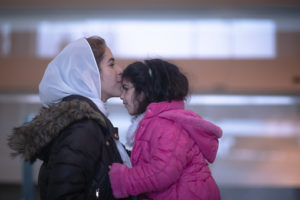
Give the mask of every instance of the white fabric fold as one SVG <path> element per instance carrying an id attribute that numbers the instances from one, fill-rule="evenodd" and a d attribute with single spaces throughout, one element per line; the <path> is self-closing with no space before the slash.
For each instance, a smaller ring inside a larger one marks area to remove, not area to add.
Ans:
<path id="1" fill-rule="evenodd" d="M 119 140 L 115 140 L 116 145 L 119 151 L 119 152 L 124 164 L 129 168 L 132 168 L 132 166 L 130 158 L 128 155 L 128 154 Z"/>
<path id="2" fill-rule="evenodd" d="M 131 121 L 132 122 L 127 131 L 125 140 L 125 144 L 124 144 L 126 149 L 130 151 L 132 150 L 134 143 L 134 139 L 136 131 L 138 127 L 139 122 L 142 120 L 145 114 L 143 113 L 139 115 L 132 118 Z"/>

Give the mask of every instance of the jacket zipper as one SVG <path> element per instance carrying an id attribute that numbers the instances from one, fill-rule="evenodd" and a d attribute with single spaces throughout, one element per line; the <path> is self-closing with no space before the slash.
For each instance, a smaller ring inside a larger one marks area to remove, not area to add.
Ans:
<path id="1" fill-rule="evenodd" d="M 99 200 L 99 188 L 97 188 L 96 191 L 96 199 Z"/>

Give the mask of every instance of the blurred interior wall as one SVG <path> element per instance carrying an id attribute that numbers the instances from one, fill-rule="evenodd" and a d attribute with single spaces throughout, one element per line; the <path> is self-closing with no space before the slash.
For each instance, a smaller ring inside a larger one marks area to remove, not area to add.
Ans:
<path id="1" fill-rule="evenodd" d="M 175 59 L 171 59 L 174 63 L 178 64 L 187 75 L 190 81 L 191 88 L 191 92 L 196 93 L 202 92 L 215 93 L 298 93 L 300 89 L 300 27 L 298 31 L 285 31 L 277 30 L 276 35 L 276 57 L 273 59 L 197 59 L 189 60 L 185 59 L 181 60 Z M 37 86 L 47 65 L 51 59 L 41 59 L 36 56 L 37 39 L 35 30 L 19 31 L 16 30 L 11 32 L 10 37 L 11 50 L 8 55 L 2 55 L 0 58 L 0 91 L 7 92 L 37 92 Z M 119 64 L 124 67 L 134 60 L 118 59 Z M 0 47 L 2 44 L 4 40 L 0 40 Z M 4 38 L 1 34 L 0 38 Z"/>
<path id="2" fill-rule="evenodd" d="M 299 13 L 299 1 L 288 0 L 284 1 L 276 0 L 271 3 L 277 7 L 265 11 L 264 18 L 273 18 L 278 25 L 276 32 L 276 57 L 272 59 L 197 59 L 189 60 L 172 59 L 172 61 L 179 65 L 189 78 L 191 86 L 191 92 L 197 94 L 262 94 L 289 95 L 299 97 L 300 93 L 300 18 Z M 236 135 L 225 132 L 220 144 L 220 153 L 215 164 L 211 166 L 213 173 L 222 189 L 223 200 L 245 199 L 279 199 L 294 200 L 299 199 L 300 178 L 298 170 L 300 166 L 299 154 L 300 150 L 300 132 L 289 135 L 275 137 L 254 136 Z M 0 56 L 0 94 L 18 94 L 37 93 L 39 83 L 46 67 L 51 59 L 43 59 L 36 57 L 36 28 L 22 24 L 27 28 L 12 29 L 8 37 L 11 45 L 11 51 Z M 178 18 L 185 17 L 188 12 L 180 13 L 181 7 L 185 9 L 190 8 L 193 13 L 205 13 L 209 17 L 216 15 L 230 16 L 227 11 L 237 11 L 239 17 L 260 17 L 265 5 L 271 4 L 266 0 L 255 0 L 242 5 L 241 1 L 236 0 L 230 1 L 217 0 L 208 2 L 191 0 L 185 1 L 172 1 L 173 7 L 166 2 L 158 1 L 142 3 L 141 1 L 135 0 L 128 4 L 121 0 L 112 2 L 90 0 L 83 5 L 78 1 L 70 6 L 73 10 L 66 10 L 76 19 L 86 15 L 91 8 L 93 18 L 107 14 L 111 18 L 117 13 L 122 17 L 122 12 L 127 16 L 131 15 L 122 11 L 121 5 L 126 6 L 125 10 L 132 6 L 138 8 L 133 13 L 143 14 L 146 5 L 159 6 L 164 5 L 167 11 L 155 11 L 161 17 L 171 12 L 172 8 L 177 7 L 172 13 L 179 11 Z M 37 103 L 16 102 L 8 100 L 0 102 L 0 154 L 1 158 L 0 169 L 1 173 L 0 183 L 9 184 L 20 184 L 22 180 L 21 170 L 22 160 L 18 158 L 13 160 L 9 156 L 10 151 L 6 144 L 7 135 L 11 133 L 12 128 L 23 123 L 29 115 L 38 113 L 41 105 Z M 190 108 L 207 119 L 211 119 L 220 122 L 224 120 L 253 120 L 281 124 L 287 123 L 299 124 L 300 119 L 300 107 L 298 102 L 287 106 L 199 106 Z M 23 17 L 34 21 L 40 18 L 52 20 L 56 9 L 62 11 L 71 3 L 67 0 L 63 2 L 55 0 L 42 6 L 37 0 L 23 1 L 14 0 L 1 3 L 0 8 L 0 22 L 5 21 L 6 15 L 21 23 Z M 124 114 L 124 119 L 129 120 L 125 110 L 115 105 L 110 108 L 118 115 Z M 122 68 L 134 60 L 117 59 Z M 205 9 L 215 6 L 219 8 L 225 4 L 230 9 L 224 10 Z M 4 35 L 0 31 L 0 47 L 6 41 Z M 40 163 L 35 163 L 35 181 L 37 178 L 37 174 Z M 287 5 L 294 12 L 284 11 Z M 120 7 L 112 8 L 119 3 Z M 80 4 L 85 11 L 80 10 Z M 103 2 L 104 7 L 98 3 Z M 295 10 L 290 6 L 296 6 Z M 97 5 L 94 9 L 92 5 Z"/>

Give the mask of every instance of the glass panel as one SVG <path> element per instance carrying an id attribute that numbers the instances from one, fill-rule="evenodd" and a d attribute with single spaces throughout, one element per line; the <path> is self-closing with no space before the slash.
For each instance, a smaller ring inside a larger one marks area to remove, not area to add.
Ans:
<path id="1" fill-rule="evenodd" d="M 43 22 L 38 25 L 37 30 L 38 39 L 37 54 L 41 57 L 53 57 L 69 42 L 84 36 L 99 35 L 106 39 L 110 47 L 115 53 L 116 57 L 123 58 L 142 58 L 146 57 L 183 58 L 235 58 L 239 59 L 244 58 L 274 58 L 276 53 L 275 36 L 275 23 L 270 20 L 239 20 L 235 19 L 221 20 L 205 20 L 200 19 L 196 20 L 177 21 L 175 20 L 166 21 L 144 20 L 105 20 L 99 21 L 95 20 L 80 22 L 61 22 L 57 23 L 51 22 Z"/>

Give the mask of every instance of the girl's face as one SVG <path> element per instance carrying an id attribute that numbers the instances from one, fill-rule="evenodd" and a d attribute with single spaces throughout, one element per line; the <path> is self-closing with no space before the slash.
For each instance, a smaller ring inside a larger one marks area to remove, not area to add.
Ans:
<path id="1" fill-rule="evenodd" d="M 122 90 L 120 98 L 123 100 L 123 103 L 128 111 L 128 112 L 130 115 L 134 115 L 137 114 L 137 111 L 139 103 L 138 99 L 136 99 L 135 90 L 135 89 L 132 83 L 127 80 L 123 80 L 122 85 Z"/>
<path id="2" fill-rule="evenodd" d="M 103 59 L 100 63 L 100 67 L 101 87 L 101 101 L 106 102 L 108 98 L 115 97 L 119 97 L 121 94 L 121 76 L 122 70 L 119 66 L 119 65 L 115 64 L 115 60 L 112 54 L 112 53 L 108 47 L 106 47 Z"/>

